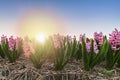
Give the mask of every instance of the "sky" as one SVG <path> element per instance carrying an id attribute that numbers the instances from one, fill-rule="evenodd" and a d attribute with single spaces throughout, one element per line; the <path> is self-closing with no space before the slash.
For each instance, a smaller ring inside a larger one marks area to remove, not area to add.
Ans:
<path id="1" fill-rule="evenodd" d="M 106 35 L 110 34 L 116 27 L 119 31 L 120 29 L 120 0 L 0 0 L 0 35 L 4 34 L 5 35 L 25 36 L 26 35 L 34 36 L 41 32 L 48 34 L 60 33 L 61 34 L 65 35 L 69 34 L 70 35 L 74 35 L 78 36 L 85 33 L 88 37 L 92 37 L 94 32 L 102 32 Z"/>

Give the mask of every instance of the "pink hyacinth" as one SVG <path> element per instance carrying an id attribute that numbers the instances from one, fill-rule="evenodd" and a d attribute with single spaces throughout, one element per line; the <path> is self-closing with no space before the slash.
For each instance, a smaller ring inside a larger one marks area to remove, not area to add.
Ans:
<path id="1" fill-rule="evenodd" d="M 25 57 L 29 58 L 30 54 L 35 52 L 34 49 L 34 47 L 32 43 L 24 41 L 23 44 L 23 49 Z"/>
<path id="2" fill-rule="evenodd" d="M 34 51 L 35 48 L 32 42 L 31 43 L 29 37 L 25 37 L 23 43 L 23 50 L 25 57 L 29 58 L 31 53 L 33 53 L 34 55 L 35 49 Z"/>
<path id="3" fill-rule="evenodd" d="M 97 42 L 99 47 L 100 46 L 103 44 L 103 33 L 101 32 L 99 33 L 95 32 L 94 34 L 94 38 Z"/>
<path id="4" fill-rule="evenodd" d="M 97 43 L 95 41 L 94 43 L 94 52 L 97 54 L 99 52 Z"/>
<path id="5" fill-rule="evenodd" d="M 64 36 L 62 36 L 58 34 L 53 36 L 54 47 L 56 48 L 60 48 L 60 46 L 63 42 L 64 38 Z"/>
<path id="6" fill-rule="evenodd" d="M 5 42 L 7 38 L 6 36 L 2 35 L 1 38 L 1 43 Z"/>
<path id="7" fill-rule="evenodd" d="M 114 31 L 110 34 L 109 35 L 109 41 L 111 45 L 113 50 L 119 50 L 120 48 L 119 49 L 120 45 L 120 30 L 119 32 L 116 28 L 115 31 Z"/>
<path id="8" fill-rule="evenodd" d="M 13 37 L 12 35 L 9 39 L 9 48 L 12 52 L 14 48 L 15 47 L 16 41 Z"/>
<path id="9" fill-rule="evenodd" d="M 91 44 L 90 40 L 89 42 L 86 42 L 86 49 L 88 53 L 90 52 Z"/>
<path id="10" fill-rule="evenodd" d="M 79 42 L 82 42 L 83 39 L 86 43 L 86 38 L 85 34 L 81 35 L 79 37 Z"/>
<path id="11" fill-rule="evenodd" d="M 19 47 L 19 43 L 23 40 L 21 38 L 17 37 L 16 40 L 16 47 L 17 51 Z"/>
<path id="12" fill-rule="evenodd" d="M 30 52 L 30 48 L 28 44 L 26 43 L 23 44 L 23 49 L 25 57 L 29 58 Z"/>
<path id="13" fill-rule="evenodd" d="M 86 43 L 86 49 L 88 53 L 92 50 L 90 50 L 91 48 L 91 41 L 87 42 Z M 98 47 L 95 41 L 94 44 L 94 52 L 97 54 L 99 52 Z"/>

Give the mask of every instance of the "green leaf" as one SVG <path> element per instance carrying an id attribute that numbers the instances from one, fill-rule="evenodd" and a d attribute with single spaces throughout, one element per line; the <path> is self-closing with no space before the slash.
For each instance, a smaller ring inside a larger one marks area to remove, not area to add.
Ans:
<path id="1" fill-rule="evenodd" d="M 108 51 L 110 45 L 109 44 L 108 40 L 106 39 L 105 39 L 100 51 L 99 52 L 96 56 L 91 64 L 91 67 L 93 67 L 100 62 L 100 60 L 104 58 Z"/>
<path id="2" fill-rule="evenodd" d="M 82 42 L 82 49 L 83 61 L 84 68 L 87 72 L 88 71 L 90 70 L 89 61 L 88 57 L 89 53 L 87 53 L 86 49 L 86 45 L 83 39 Z"/>

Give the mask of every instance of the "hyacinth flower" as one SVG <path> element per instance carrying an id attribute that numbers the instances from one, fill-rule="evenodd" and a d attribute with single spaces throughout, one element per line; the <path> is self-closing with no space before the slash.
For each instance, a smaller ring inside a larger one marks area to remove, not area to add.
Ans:
<path id="1" fill-rule="evenodd" d="M 83 39 L 86 43 L 86 39 L 87 39 L 85 34 L 82 35 L 82 33 L 79 37 L 79 42 L 82 43 Z"/>
<path id="2" fill-rule="evenodd" d="M 23 47 L 22 45 L 23 49 L 23 50 L 25 57 L 29 58 L 31 53 L 32 53 L 31 47 L 32 49 L 32 43 L 30 43 L 30 39 L 29 41 L 28 37 L 25 37 L 23 43 Z"/>
<path id="3" fill-rule="evenodd" d="M 108 52 L 106 56 L 106 69 L 109 70 L 113 69 L 113 68 L 117 61 L 117 64 L 118 68 L 120 65 L 120 61 L 119 63 L 120 59 L 120 30 L 119 32 L 116 28 L 110 35 L 109 33 L 109 48 Z"/>
<path id="4" fill-rule="evenodd" d="M 98 48 L 100 51 L 103 45 L 104 40 L 106 36 L 104 36 L 102 32 L 96 33 L 98 32 L 94 32 L 94 39 L 96 42 L 98 46 Z M 105 55 L 107 54 L 104 54 L 104 57 L 102 57 L 100 62 L 105 60 Z"/>
<path id="5" fill-rule="evenodd" d="M 67 41 L 66 43 L 66 38 L 65 37 L 58 34 L 54 35 L 53 37 L 54 49 L 55 53 L 55 57 L 54 62 L 55 70 L 62 70 L 67 63 L 70 57 L 68 45 L 66 45 Z"/>
<path id="6" fill-rule="evenodd" d="M 102 32 L 99 33 L 95 32 L 94 35 L 94 39 L 96 42 L 98 46 L 102 46 L 103 42 L 103 37 L 104 37 Z"/>
<path id="7" fill-rule="evenodd" d="M 116 28 L 115 31 L 114 31 L 110 34 L 109 35 L 109 41 L 111 46 L 113 50 L 119 50 L 120 44 L 120 30 L 119 32 Z"/>
<path id="8" fill-rule="evenodd" d="M 82 55 L 84 67 L 85 70 L 88 71 L 92 69 L 95 65 L 99 63 L 102 57 L 104 57 L 104 53 L 105 55 L 108 50 L 108 42 L 106 38 L 104 40 L 103 44 L 100 51 L 100 49 L 98 49 L 98 46 L 95 40 L 93 39 L 86 38 L 86 39 L 85 41 L 83 37 L 82 42 Z"/>
<path id="9" fill-rule="evenodd" d="M 43 45 L 36 41 L 37 40 L 32 40 L 31 42 L 31 40 L 27 38 L 27 39 L 24 40 L 23 44 L 23 48 L 24 54 L 26 58 L 30 59 L 34 66 L 34 67 L 38 69 L 41 68 L 42 64 L 45 62 L 45 58 L 47 50 L 47 48 L 45 48 L 45 44 Z"/>
<path id="10" fill-rule="evenodd" d="M 1 36 L 0 47 L 0 56 L 3 58 L 5 58 L 5 54 L 3 50 L 2 46 L 6 44 L 7 37 L 3 35 Z"/>
<path id="11" fill-rule="evenodd" d="M 7 38 L 7 36 L 2 35 L 1 38 L 1 43 L 5 43 Z"/>
<path id="12" fill-rule="evenodd" d="M 73 36 L 67 35 L 67 37 L 66 38 L 69 43 L 72 43 L 74 40 L 75 39 L 71 37 Z"/>
<path id="13" fill-rule="evenodd" d="M 10 62 L 15 62 L 16 60 L 16 58 L 17 60 L 22 52 L 22 39 L 20 38 L 13 38 L 13 36 L 12 36 L 8 39 L 6 39 L 6 43 L 2 46 L 4 52 L 6 56 Z"/>
<path id="14" fill-rule="evenodd" d="M 64 41 L 63 42 L 64 38 L 64 36 L 58 34 L 54 34 L 53 37 L 54 47 L 56 48 L 60 48 L 61 47 L 61 43 L 62 45 Z"/>

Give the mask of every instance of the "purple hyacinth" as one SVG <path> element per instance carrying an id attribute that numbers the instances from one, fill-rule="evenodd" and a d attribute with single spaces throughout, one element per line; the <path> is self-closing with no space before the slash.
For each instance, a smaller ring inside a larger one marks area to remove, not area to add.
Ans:
<path id="1" fill-rule="evenodd" d="M 81 43 L 83 39 L 86 43 L 86 38 L 85 34 L 81 35 L 79 37 L 79 42 Z"/>
<path id="2" fill-rule="evenodd" d="M 96 41 L 99 47 L 100 46 L 103 44 L 103 33 L 101 32 L 99 33 L 95 32 L 94 34 L 94 38 Z"/>
<path id="3" fill-rule="evenodd" d="M 88 53 L 90 52 L 91 44 L 90 40 L 89 42 L 86 42 L 86 49 Z"/>
<path id="4" fill-rule="evenodd" d="M 12 35 L 9 39 L 9 48 L 12 52 L 14 48 L 14 47 L 16 43 L 16 41 L 13 37 Z"/>
<path id="5" fill-rule="evenodd" d="M 90 50 L 91 48 L 91 40 L 88 42 L 86 42 L 86 49 L 88 53 L 92 50 Z M 94 52 L 97 54 L 99 52 L 98 47 L 96 42 L 94 42 Z"/>
<path id="6" fill-rule="evenodd" d="M 72 43 L 73 42 L 73 38 L 71 36 L 67 35 L 67 36 L 69 43 Z"/>
<path id="7" fill-rule="evenodd" d="M 109 33 L 109 41 L 111 45 L 113 50 L 119 50 L 120 48 L 119 49 L 120 45 L 120 30 L 119 32 L 116 28 L 110 35 Z"/>
<path id="8" fill-rule="evenodd" d="M 5 42 L 7 38 L 6 36 L 2 35 L 1 38 L 1 43 Z"/>
<path id="9" fill-rule="evenodd" d="M 99 52 L 97 43 L 96 42 L 95 40 L 94 45 L 94 52 L 97 54 Z"/>

